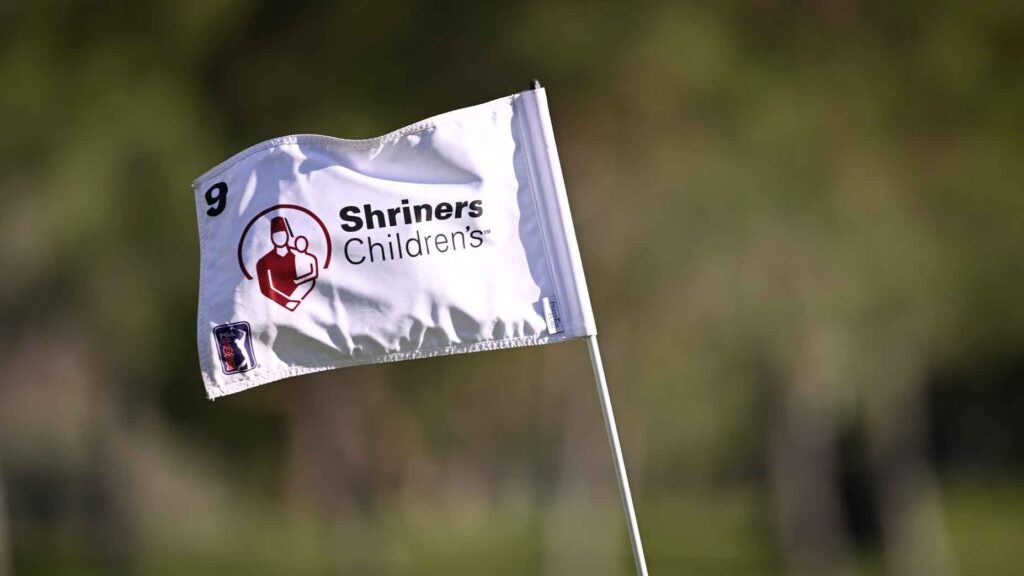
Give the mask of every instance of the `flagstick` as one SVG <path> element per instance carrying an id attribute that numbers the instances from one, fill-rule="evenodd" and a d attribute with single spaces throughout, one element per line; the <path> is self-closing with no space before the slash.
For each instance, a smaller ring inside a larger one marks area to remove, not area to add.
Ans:
<path id="1" fill-rule="evenodd" d="M 627 518 L 629 535 L 631 543 L 638 576 L 648 576 L 647 568 L 637 522 L 616 425 L 596 335 L 587 336 L 587 341 L 607 432 L 611 446 L 620 495 Z"/>
<path id="2" fill-rule="evenodd" d="M 648 576 L 646 563 L 627 476 L 613 411 L 608 390 L 596 335 L 587 336 L 587 341 L 606 428 L 611 446 L 619 490 L 627 520 L 629 535 L 638 576 Z M 541 89 L 542 85 L 536 78 L 530 81 L 529 90 Z"/>

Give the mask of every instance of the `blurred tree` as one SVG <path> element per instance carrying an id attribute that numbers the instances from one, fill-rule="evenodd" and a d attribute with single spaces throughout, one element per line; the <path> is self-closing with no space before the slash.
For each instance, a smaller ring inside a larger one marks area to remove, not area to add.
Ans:
<path id="1" fill-rule="evenodd" d="M 9 548 L 10 537 L 9 534 L 9 525 L 6 500 L 6 490 L 3 478 L 3 469 L 0 467 L 0 576 L 9 576 L 11 573 L 11 562 Z"/>

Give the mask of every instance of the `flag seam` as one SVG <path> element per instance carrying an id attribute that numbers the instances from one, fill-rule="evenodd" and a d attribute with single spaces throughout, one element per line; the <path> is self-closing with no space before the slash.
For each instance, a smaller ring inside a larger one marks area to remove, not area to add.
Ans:
<path id="1" fill-rule="evenodd" d="M 203 378 L 210 400 L 239 392 L 280 379 L 341 368 L 444 356 L 485 351 L 493 351 L 557 343 L 587 336 L 585 327 L 576 327 L 573 331 L 565 331 L 559 334 L 530 336 L 508 337 L 502 339 L 442 346 L 407 352 L 395 352 L 326 363 L 315 367 L 293 367 L 264 372 L 258 377 L 241 379 L 226 385 L 218 385 L 204 373 Z"/>
<path id="2" fill-rule="evenodd" d="M 206 374 L 212 372 L 209 358 L 203 353 L 204 349 L 203 343 L 204 337 L 204 326 L 208 329 L 205 310 L 206 293 L 204 280 L 207 276 L 208 259 L 205 248 L 208 244 L 208 232 L 202 224 L 203 211 L 199 200 L 195 197 L 196 203 L 197 221 L 199 230 L 200 268 L 199 272 L 197 328 L 197 352 L 205 384 Z M 193 186 L 194 195 L 198 193 L 198 180 Z"/>
<path id="3" fill-rule="evenodd" d="M 525 129 L 523 125 L 525 113 L 517 115 L 514 110 L 513 115 L 516 120 L 519 133 L 527 148 L 525 154 L 528 177 L 528 183 L 533 201 L 542 243 L 544 248 L 544 257 L 556 295 L 556 300 L 566 301 L 560 279 L 551 257 L 551 244 L 548 238 L 547 220 L 544 216 L 544 209 L 538 197 L 538 180 L 534 165 L 536 161 L 533 156 L 536 152 L 532 133 Z"/>
<path id="4" fill-rule="evenodd" d="M 255 144 L 218 164 L 195 179 L 194 186 L 219 176 L 236 164 L 258 153 L 289 145 L 304 144 L 332 145 L 354 150 L 365 150 L 380 146 L 401 137 L 426 131 L 438 127 L 464 121 L 467 114 L 483 114 L 513 102 L 521 94 L 514 94 L 482 104 L 452 111 L 426 119 L 374 138 L 364 139 L 349 139 L 317 134 L 299 134 L 282 136 Z"/>
<path id="5" fill-rule="evenodd" d="M 542 187 L 547 193 L 544 199 L 545 223 L 560 231 L 563 242 L 554 247 L 560 249 L 552 252 L 548 255 L 559 272 L 560 285 L 566 290 L 567 303 L 572 305 L 562 312 L 570 314 L 574 323 L 579 322 L 589 326 L 592 333 L 596 331 L 592 310 L 576 237 L 560 162 L 558 156 L 544 90 L 538 90 L 525 95 L 534 101 L 537 115 L 534 119 L 538 145 L 537 162 L 544 169 L 537 169 L 545 178 Z"/>

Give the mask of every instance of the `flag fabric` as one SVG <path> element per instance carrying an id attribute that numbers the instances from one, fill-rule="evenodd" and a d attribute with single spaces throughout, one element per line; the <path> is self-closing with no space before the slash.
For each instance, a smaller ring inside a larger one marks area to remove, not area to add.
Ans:
<path id="1" fill-rule="evenodd" d="M 346 366 L 551 343 L 597 334 L 574 232 L 544 90 L 537 89 L 433 117 L 375 139 L 350 140 L 314 135 L 286 136 L 255 145 L 208 171 L 194 182 L 201 253 L 198 320 L 198 348 L 203 379 L 210 399 L 287 377 Z"/>

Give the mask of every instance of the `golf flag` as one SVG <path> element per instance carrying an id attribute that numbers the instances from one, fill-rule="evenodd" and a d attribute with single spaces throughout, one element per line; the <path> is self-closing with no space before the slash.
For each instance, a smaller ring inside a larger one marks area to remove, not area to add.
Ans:
<path id="1" fill-rule="evenodd" d="M 203 380 L 211 399 L 291 376 L 346 366 L 551 343 L 597 334 L 569 210 L 544 90 L 538 88 L 480 105 L 443 114 L 374 139 L 349 140 L 313 135 L 286 136 L 257 144 L 208 171 L 194 182 L 201 253 L 198 319 L 198 347 Z"/>

